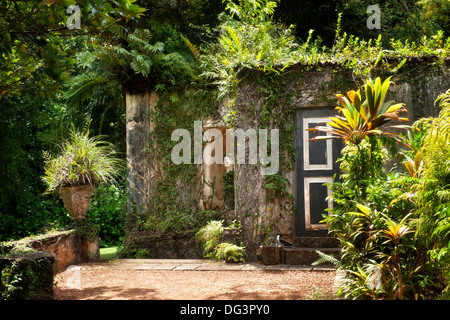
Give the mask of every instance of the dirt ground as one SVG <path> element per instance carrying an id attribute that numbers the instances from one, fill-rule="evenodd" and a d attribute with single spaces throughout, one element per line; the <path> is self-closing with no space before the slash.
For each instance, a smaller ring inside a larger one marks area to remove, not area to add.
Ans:
<path id="1" fill-rule="evenodd" d="M 311 271 L 305 270 L 283 271 L 216 271 L 178 271 L 113 268 L 88 264 L 72 269 L 68 269 L 56 275 L 55 299 L 60 300 L 244 300 L 296 300 L 325 299 L 333 297 L 333 285 L 335 278 L 335 271 Z"/>

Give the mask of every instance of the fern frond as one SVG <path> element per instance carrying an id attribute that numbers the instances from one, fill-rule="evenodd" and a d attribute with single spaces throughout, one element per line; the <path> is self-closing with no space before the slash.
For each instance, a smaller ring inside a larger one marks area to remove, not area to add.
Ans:
<path id="1" fill-rule="evenodd" d="M 63 94 L 63 98 L 68 100 L 69 104 L 74 105 L 82 102 L 90 98 L 93 89 L 98 86 L 107 83 L 108 79 L 99 75 L 82 74 L 74 78 L 73 78 L 71 87 Z"/>
<path id="2" fill-rule="evenodd" d="M 134 47 L 142 47 L 146 45 L 147 45 L 151 38 L 151 33 L 149 30 L 143 29 L 136 29 L 134 32 L 129 34 L 127 39 L 131 46 Z"/>
<path id="3" fill-rule="evenodd" d="M 149 59 L 142 55 L 138 54 L 137 54 L 133 56 L 133 59 L 130 64 L 131 68 L 137 73 L 140 73 L 146 77 L 149 75 L 153 62 Z"/>
<path id="4" fill-rule="evenodd" d="M 199 49 L 186 38 L 187 37 L 182 36 L 182 38 L 185 42 L 189 48 L 191 52 L 194 57 L 194 58 L 197 62 L 200 58 L 200 53 Z"/>
<path id="5" fill-rule="evenodd" d="M 318 265 L 324 263 L 330 263 L 337 267 L 341 267 L 341 261 L 333 256 L 332 255 L 328 255 L 318 250 L 314 251 L 320 256 L 320 259 L 312 263 L 312 265 Z"/>

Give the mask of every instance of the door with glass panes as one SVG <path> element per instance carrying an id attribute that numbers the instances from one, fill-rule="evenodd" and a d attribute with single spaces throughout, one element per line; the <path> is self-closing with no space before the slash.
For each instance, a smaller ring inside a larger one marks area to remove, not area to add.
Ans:
<path id="1" fill-rule="evenodd" d="M 341 156 L 342 142 L 340 139 L 335 139 L 312 141 L 307 141 L 313 138 L 313 131 L 305 131 L 318 125 L 324 126 L 330 116 L 334 116 L 334 108 L 328 107 L 322 108 L 304 108 L 298 111 L 296 119 L 296 150 L 297 154 L 296 167 L 296 203 L 297 211 L 295 219 L 296 229 L 296 235 L 299 236 L 321 237 L 326 236 L 328 231 L 326 224 L 321 223 L 324 214 L 328 214 L 328 209 L 333 207 L 333 203 L 329 198 L 331 195 L 331 191 L 325 184 L 333 182 L 333 175 L 339 180 L 339 165 L 335 161 Z M 316 132 L 316 136 L 327 135 L 324 133 L 320 132 Z"/>

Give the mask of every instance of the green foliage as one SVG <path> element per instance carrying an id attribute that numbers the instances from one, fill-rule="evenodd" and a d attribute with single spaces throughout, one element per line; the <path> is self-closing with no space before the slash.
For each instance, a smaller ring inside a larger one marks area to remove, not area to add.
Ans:
<path id="1" fill-rule="evenodd" d="M 25 94 L 10 97 L 4 96 L 1 101 L 0 116 L 0 151 L 0 179 L 7 181 L 0 189 L 0 240 L 18 239 L 37 233 L 44 228 L 63 227 L 70 219 L 56 196 L 42 196 L 45 187 L 41 179 L 44 163 L 42 150 L 53 151 L 53 142 L 61 138 L 66 124 L 59 122 L 64 116 L 64 107 L 53 102 L 48 97 L 42 98 L 37 90 L 30 88 Z"/>
<path id="2" fill-rule="evenodd" d="M 223 260 L 227 262 L 232 262 L 236 263 L 241 262 L 245 262 L 244 255 L 245 257 L 245 248 L 234 244 L 223 242 L 225 243 L 220 243 L 216 248 L 216 258 L 220 260 Z"/>
<path id="3" fill-rule="evenodd" d="M 426 266 L 422 258 L 423 253 L 418 242 L 414 240 L 412 225 L 410 214 L 403 217 L 399 222 L 395 222 L 387 215 L 357 203 L 358 212 L 347 212 L 339 218 L 346 222 L 341 229 L 333 228 L 333 232 L 339 233 L 338 237 L 342 245 L 342 254 L 340 265 L 349 271 L 350 283 L 341 288 L 341 293 L 347 298 L 359 299 L 364 298 L 376 299 L 380 298 L 389 299 L 414 299 L 418 297 L 427 298 L 427 288 L 421 288 L 419 279 L 427 276 L 432 279 L 434 275 L 424 273 Z"/>
<path id="4" fill-rule="evenodd" d="M 103 136 L 89 137 L 89 130 L 82 132 L 77 132 L 73 129 L 70 135 L 70 140 L 64 142 L 61 147 L 61 152 L 56 156 L 45 155 L 46 158 L 44 182 L 48 185 L 47 192 L 52 192 L 63 186 L 77 186 L 87 184 L 96 185 L 102 181 L 106 183 L 112 182 L 120 167 L 120 160 L 116 157 L 116 153 L 112 145 L 104 140 Z"/>
<path id="5" fill-rule="evenodd" d="M 202 75 L 209 80 L 219 88 L 218 97 L 231 96 L 231 106 L 239 79 L 238 75 L 245 69 L 259 70 L 268 73 L 278 73 L 295 63 L 301 64 L 308 67 L 319 67 L 323 64 L 330 63 L 351 71 L 357 77 L 367 77 L 375 67 L 396 72 L 403 66 L 408 58 L 423 57 L 432 57 L 442 63 L 449 53 L 450 47 L 450 38 L 445 39 L 444 32 L 436 31 L 430 35 L 423 35 L 419 41 L 411 41 L 407 38 L 386 38 L 389 44 L 389 50 L 383 43 L 383 38 L 381 34 L 377 34 L 370 37 L 361 38 L 352 33 L 345 32 L 341 26 L 345 21 L 339 13 L 336 29 L 334 44 L 329 47 L 321 46 L 321 38 L 313 39 L 313 30 L 309 30 L 307 38 L 304 42 L 298 43 L 295 39 L 292 27 L 287 28 L 273 21 L 273 13 L 277 5 L 277 1 L 240 1 L 236 3 L 229 1 L 227 7 L 227 14 L 221 15 L 221 23 L 217 29 L 219 36 L 218 41 L 204 49 L 209 52 L 203 55 L 200 60 L 204 71 Z M 365 11 L 358 10 L 359 14 L 366 15 Z"/>
<path id="6" fill-rule="evenodd" d="M 415 124 L 413 128 L 426 128 L 422 132 L 409 133 L 402 141 L 409 142 L 410 150 L 401 152 L 406 159 L 415 158 L 414 171 L 410 176 L 398 172 L 386 173 L 384 168 L 387 157 L 387 153 L 381 141 L 374 136 L 366 136 L 357 143 L 348 141 L 346 147 L 342 150 L 340 182 L 335 181 L 330 186 L 335 204 L 329 215 L 324 220 L 329 226 L 329 232 L 339 240 L 342 248 L 339 265 L 346 270 L 349 281 L 339 291 L 345 298 L 360 299 L 432 299 L 443 289 L 442 276 L 435 264 L 449 261 L 446 256 L 449 236 L 447 205 L 450 193 L 445 190 L 448 183 L 445 166 L 448 158 L 445 150 L 447 131 L 445 107 L 450 99 L 444 95 L 439 100 L 444 106 L 441 119 L 424 119 Z M 353 95 L 352 102 L 360 98 Z M 419 163 L 423 158 L 423 166 Z M 364 122 L 369 117 L 363 117 Z M 440 177 L 445 179 L 439 182 Z"/>
<path id="7" fill-rule="evenodd" d="M 269 203 L 274 201 L 275 199 L 280 198 L 289 197 L 292 201 L 294 200 L 288 188 L 289 184 L 289 180 L 285 178 L 282 174 L 274 174 L 272 175 L 268 175 L 264 177 L 266 193 L 266 201 Z"/>
<path id="8" fill-rule="evenodd" d="M 53 299 L 54 290 L 53 289 L 53 269 L 54 257 L 46 253 L 38 252 L 31 250 L 19 252 L 3 255 L 0 267 L 0 300 L 49 300 Z"/>
<path id="9" fill-rule="evenodd" d="M 206 225 L 199 230 L 196 234 L 196 238 L 202 245 L 204 252 L 205 257 L 215 258 L 216 254 L 215 248 L 219 245 L 221 241 L 224 228 L 223 224 L 223 220 L 219 221 L 211 221 Z"/>
<path id="10" fill-rule="evenodd" d="M 423 138 L 423 143 L 420 153 L 422 154 L 423 164 L 420 171 L 420 175 L 421 179 L 417 186 L 417 193 L 416 204 L 419 217 L 417 229 L 417 236 L 421 238 L 431 257 L 431 261 L 436 268 L 446 268 L 450 259 L 450 192 L 449 188 L 450 184 L 450 172 L 449 159 L 450 155 L 448 150 L 450 127 L 449 117 L 450 113 L 450 89 L 446 92 L 439 96 L 437 100 L 442 108 L 441 112 L 437 118 L 428 118 L 422 119 L 415 123 L 413 127 L 426 129 Z M 448 282 L 450 275 L 446 270 L 445 273 Z"/>
<path id="11" fill-rule="evenodd" d="M 87 219 L 83 219 L 83 220 L 75 222 L 74 222 L 68 227 L 74 229 L 74 233 L 78 236 L 83 240 L 94 241 L 96 240 L 99 234 L 100 229 L 100 225 L 94 223 Z"/>
<path id="12" fill-rule="evenodd" d="M 109 83 L 112 88 L 120 87 L 120 93 L 141 93 L 154 90 L 161 91 L 178 86 L 188 86 L 192 80 L 196 66 L 194 54 L 191 50 L 194 46 L 184 38 L 178 30 L 168 23 L 161 23 L 151 20 L 145 28 L 134 28 L 133 32 L 128 32 L 126 28 L 119 28 L 112 33 L 109 41 L 105 43 L 101 38 L 95 38 L 90 46 L 93 48 L 78 55 L 79 65 L 87 69 L 74 79 L 70 90 L 65 94 L 66 98 L 74 98 L 85 97 L 91 90 L 102 91 L 102 87 Z M 108 90 L 108 96 L 117 96 L 117 92 Z"/>
<path id="13" fill-rule="evenodd" d="M 427 34 L 432 34 L 440 30 L 444 32 L 447 37 L 450 36 L 450 22 L 449 18 L 450 14 L 450 3 L 445 0 L 436 0 L 432 1 L 428 0 L 423 0 L 418 3 L 422 9 L 420 15 L 422 30 Z"/>
<path id="14" fill-rule="evenodd" d="M 219 36 L 217 44 L 212 44 L 208 50 L 208 54 L 203 56 L 201 60 L 204 77 L 219 87 L 218 98 L 223 98 L 234 89 L 238 81 L 237 75 L 246 68 L 258 70 L 279 72 L 290 65 L 295 61 L 294 49 L 297 45 L 289 29 L 284 29 L 271 20 L 276 5 L 275 1 L 263 0 L 259 1 L 240 1 L 236 4 L 228 0 L 226 9 L 228 13 L 221 16 L 222 22 L 218 29 Z"/>
<path id="15" fill-rule="evenodd" d="M 421 1 L 416 1 L 412 0 L 402 1 L 389 0 L 376 3 L 379 6 L 381 13 L 381 30 L 375 29 L 371 30 L 366 27 L 366 23 L 367 19 L 370 15 L 366 13 L 368 6 L 376 4 L 370 1 L 350 0 L 348 1 L 337 1 L 336 10 L 343 13 L 343 23 L 342 27 L 345 32 L 354 34 L 360 38 L 366 40 L 372 38 L 376 38 L 379 34 L 383 34 L 384 40 L 383 46 L 387 49 L 390 49 L 390 39 L 397 39 L 402 41 L 414 39 L 419 39 L 423 36 L 430 36 L 441 30 L 445 30 L 447 38 L 450 34 L 448 32 L 448 16 L 449 8 L 448 1 L 443 0 Z"/>
<path id="16" fill-rule="evenodd" d="M 106 259 L 104 260 L 113 259 L 119 259 L 120 247 L 108 247 L 106 248 L 100 248 L 100 259 Z"/>
<path id="17" fill-rule="evenodd" d="M 154 85 L 157 90 L 178 84 L 183 80 L 192 75 L 192 57 L 188 52 L 188 48 L 181 36 L 176 30 L 169 25 L 157 25 L 152 30 L 144 29 L 137 29 L 132 33 L 127 36 L 127 47 L 116 46 L 114 49 L 121 64 L 124 62 L 137 74 L 141 74 L 146 78 L 151 75 Z"/>
<path id="18" fill-rule="evenodd" d="M 101 183 L 95 190 L 91 200 L 91 205 L 86 215 L 86 219 L 100 226 L 99 238 L 101 247 L 117 246 L 122 244 L 124 240 L 124 220 L 126 215 L 127 203 L 126 176 L 121 176 L 117 184 L 112 184 L 108 185 Z"/>
<path id="19" fill-rule="evenodd" d="M 120 81 L 114 73 L 111 65 L 106 58 L 101 58 L 104 50 L 104 44 L 100 44 L 98 40 L 95 39 L 90 41 L 84 41 L 78 47 L 79 51 L 76 55 L 76 72 L 70 80 L 65 82 L 64 87 L 64 92 L 61 96 L 61 99 L 65 104 L 68 121 L 78 127 L 83 127 L 86 123 L 90 123 L 90 130 L 93 135 L 107 135 L 109 139 L 117 148 L 119 152 L 125 153 L 126 149 L 125 142 L 123 135 L 125 131 L 125 104 L 122 87 Z"/>
<path id="20" fill-rule="evenodd" d="M 339 259 L 331 255 L 326 254 L 318 250 L 316 250 L 316 252 L 319 256 L 320 257 L 319 260 L 316 261 L 311 264 L 312 265 L 318 265 L 322 263 L 330 263 L 334 265 L 334 266 L 338 268 L 342 266 L 342 264 Z"/>
<path id="21" fill-rule="evenodd" d="M 52 1 L 48 4 L 43 1 L 1 1 L 0 6 L 0 67 L 0 99 L 5 95 L 11 96 L 19 93 L 29 86 L 30 82 L 42 88 L 43 94 L 47 93 L 52 96 L 62 83 L 69 78 L 69 71 L 75 63 L 73 56 L 75 51 L 67 47 L 64 38 L 89 33 L 95 34 L 108 33 L 122 23 L 130 19 L 141 16 L 144 11 L 137 4 L 132 4 L 136 0 L 122 0 L 116 1 L 113 9 L 112 4 L 94 0 L 75 0 L 71 1 Z M 69 4 L 77 4 L 81 10 L 82 22 L 79 29 L 69 29 L 67 23 L 69 16 L 65 13 Z M 39 77 L 35 76 L 37 72 L 41 73 Z"/>
<path id="22" fill-rule="evenodd" d="M 383 166 L 385 165 L 387 158 L 387 152 L 381 144 L 376 140 L 369 141 L 365 139 L 358 145 L 347 144 L 343 149 L 340 167 L 343 182 L 348 191 L 352 190 L 357 193 L 355 195 L 364 199 L 366 195 L 365 189 L 373 183 L 376 179 L 384 174 Z"/>
<path id="23" fill-rule="evenodd" d="M 198 231 L 195 236 L 196 240 L 201 243 L 203 248 L 204 256 L 212 259 L 223 260 L 227 262 L 243 262 L 245 254 L 245 248 L 231 243 L 226 242 L 222 242 L 223 237 L 222 237 L 224 229 L 223 220 L 214 220 L 209 222 Z"/>
<path id="24" fill-rule="evenodd" d="M 140 249 L 136 252 L 135 257 L 137 259 L 144 259 L 148 258 L 150 254 L 149 253 L 147 249 L 143 248 L 144 249 Z"/>

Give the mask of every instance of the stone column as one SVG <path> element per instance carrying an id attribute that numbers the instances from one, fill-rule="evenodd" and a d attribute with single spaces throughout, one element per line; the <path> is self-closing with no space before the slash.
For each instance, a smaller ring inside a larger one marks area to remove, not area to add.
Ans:
<path id="1" fill-rule="evenodd" d="M 152 128 L 150 113 L 151 108 L 155 106 L 158 101 L 157 95 L 150 92 L 146 92 L 142 94 L 126 94 L 126 118 L 127 166 L 128 211 L 130 213 L 135 208 L 138 213 L 145 212 L 148 208 L 150 182 L 151 174 L 150 166 L 147 157 L 147 150 L 150 140 L 150 132 Z"/>

